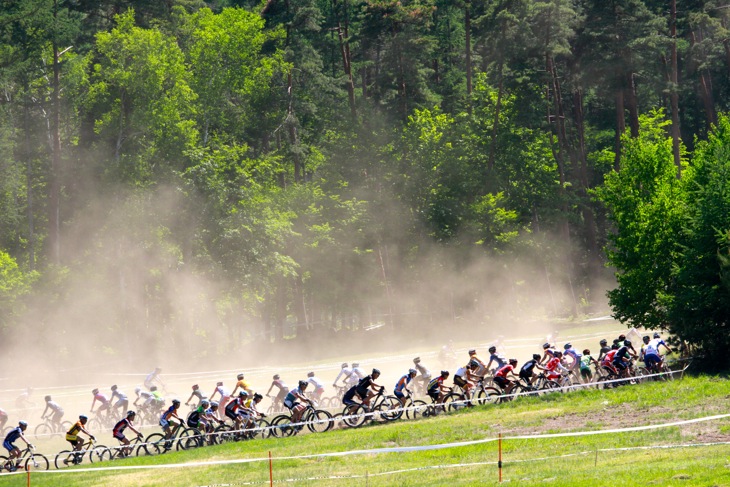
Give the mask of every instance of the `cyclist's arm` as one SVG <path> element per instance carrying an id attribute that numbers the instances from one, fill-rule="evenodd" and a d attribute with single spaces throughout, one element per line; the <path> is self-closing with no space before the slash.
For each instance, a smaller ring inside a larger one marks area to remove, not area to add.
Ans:
<path id="1" fill-rule="evenodd" d="M 209 399 L 212 400 L 215 396 L 218 391 L 217 387 L 211 395 L 210 395 Z M 222 399 L 222 394 L 221 397 Z"/>
<path id="2" fill-rule="evenodd" d="M 92 404 L 90 410 L 92 412 L 93 412 L 94 406 L 97 400 L 96 401 L 96 397 L 95 397 L 92 402 Z"/>
<path id="3" fill-rule="evenodd" d="M 83 427 L 81 427 L 80 430 L 82 432 L 89 436 L 92 440 L 95 439 L 94 435 L 93 435 L 87 430 Z"/>
<path id="4" fill-rule="evenodd" d="M 30 447 L 32 446 L 25 437 L 23 433 L 20 433 L 19 438 L 23 440 L 28 447 Z"/>
<path id="5" fill-rule="evenodd" d="M 44 419 L 47 411 L 48 411 L 49 407 L 47 403 L 46 406 L 46 407 L 43 412 L 41 418 Z"/>
<path id="6" fill-rule="evenodd" d="M 265 395 L 268 396 L 271 392 L 275 384 L 275 382 L 272 382 L 269 389 L 268 390 Z"/>

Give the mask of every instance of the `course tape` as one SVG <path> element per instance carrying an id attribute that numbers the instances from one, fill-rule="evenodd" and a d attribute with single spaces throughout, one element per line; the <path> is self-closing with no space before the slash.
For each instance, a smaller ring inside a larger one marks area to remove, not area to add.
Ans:
<path id="1" fill-rule="evenodd" d="M 463 447 L 496 442 L 498 438 L 492 438 L 428 445 L 378 448 L 281 457 L 276 457 L 275 460 L 293 460 L 319 458 L 327 458 L 360 455 L 429 451 Z M 666 423 L 602 430 L 577 431 L 573 432 L 507 436 L 502 437 L 502 441 L 517 440 L 529 440 L 564 437 L 589 436 L 651 430 L 730 418 L 730 414 L 723 414 Z M 268 457 L 166 464 L 105 467 L 40 471 L 33 471 L 40 473 L 60 473 L 93 472 L 117 470 L 165 469 L 174 468 L 237 464 L 269 461 Z M 709 446 L 730 444 L 730 442 L 715 442 L 713 443 L 704 443 L 662 446 L 665 448 L 673 448 L 695 446 Z M 634 447 L 598 449 L 602 452 L 617 451 L 625 451 L 636 449 L 660 448 L 659 445 L 649 447 Z"/>

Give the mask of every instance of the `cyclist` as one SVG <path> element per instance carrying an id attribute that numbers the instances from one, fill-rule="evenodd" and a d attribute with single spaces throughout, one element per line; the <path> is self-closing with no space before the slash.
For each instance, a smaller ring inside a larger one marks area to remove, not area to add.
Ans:
<path id="1" fill-rule="evenodd" d="M 101 404 L 97 409 L 97 414 L 100 415 L 105 412 L 108 414 L 111 405 L 108 398 L 104 394 L 100 393 L 99 389 L 96 388 L 92 390 L 93 397 L 94 396 L 90 410 L 90 412 L 94 412 L 94 406 L 97 401 Z"/>
<path id="2" fill-rule="evenodd" d="M 475 373 L 477 369 L 477 365 L 471 362 L 457 369 L 453 379 L 454 384 L 462 389 L 467 400 L 467 406 L 471 407 L 472 403 L 470 402 L 471 396 L 471 390 L 474 386 L 474 382 L 479 379 L 478 375 Z"/>
<path id="3" fill-rule="evenodd" d="M 447 393 L 451 390 L 444 385 L 444 380 L 448 378 L 449 372 L 445 370 L 442 370 L 439 376 L 435 378 L 430 381 L 427 387 L 427 392 L 428 396 L 432 398 L 433 402 L 440 404 L 442 403 L 446 393 Z"/>
<path id="4" fill-rule="evenodd" d="M 41 419 L 46 419 L 46 413 L 50 409 L 49 416 L 56 430 L 60 430 L 61 426 L 60 422 L 64 414 L 64 410 L 57 403 L 53 401 L 50 395 L 45 396 L 46 407 L 43 412 Z"/>
<path id="5" fill-rule="evenodd" d="M 452 364 L 455 360 L 455 354 L 453 348 L 453 341 L 449 340 L 448 344 L 443 346 L 439 352 L 439 359 L 440 363 L 444 366 L 448 366 Z"/>
<path id="6" fill-rule="evenodd" d="M 230 394 L 223 386 L 223 382 L 219 381 L 216 385 L 214 392 L 209 396 L 210 400 L 214 398 L 216 394 L 220 394 L 220 401 L 219 399 L 220 408 L 225 408 L 228 402 L 231 398 Z"/>
<path id="7" fill-rule="evenodd" d="M 265 415 L 257 410 L 257 406 L 263 398 L 262 394 L 256 393 L 253 396 L 244 401 L 243 408 L 245 412 L 241 414 L 245 423 L 244 428 L 247 429 L 254 428 L 255 424 L 254 421 L 260 417 L 265 417 Z"/>
<path id="8" fill-rule="evenodd" d="M 117 402 L 113 406 L 114 410 L 121 408 L 122 410 L 122 415 L 126 415 L 128 408 L 129 404 L 128 399 L 126 394 L 119 390 L 117 385 L 112 385 L 111 389 L 112 392 L 110 400 L 112 401 L 117 397 Z"/>
<path id="9" fill-rule="evenodd" d="M 314 388 L 312 395 L 312 399 L 318 404 L 324 392 L 324 388 L 323 384 L 321 380 L 315 376 L 315 373 L 310 371 L 307 375 L 308 379 L 307 382 L 311 383 Z"/>
<path id="10" fill-rule="evenodd" d="M 402 407 L 405 407 L 406 395 L 405 397 L 404 391 L 408 393 L 408 395 L 412 395 L 412 392 L 408 389 L 408 385 L 415 377 L 417 373 L 416 369 L 410 368 L 408 373 L 402 376 L 397 382 L 394 388 L 394 394 L 398 399 Z"/>
<path id="11" fill-rule="evenodd" d="M 84 415 L 80 415 L 78 420 L 66 433 L 66 439 L 72 446 L 72 451 L 77 452 L 82 449 L 84 442 L 81 438 L 78 437 L 78 433 L 81 432 L 87 435 L 91 440 L 95 440 L 95 437 L 89 432 L 84 427 L 88 421 L 88 417 Z M 82 459 L 78 456 L 74 455 L 74 463 L 78 463 Z M 64 463 L 68 463 L 68 458 L 64 459 Z"/>
<path id="12" fill-rule="evenodd" d="M 517 359 L 511 358 L 505 365 L 497 370 L 494 375 L 494 381 L 506 394 L 510 394 L 516 383 L 516 381 L 512 381 L 508 379 L 508 375 L 511 375 L 516 378 L 520 377 L 513 372 L 518 363 Z"/>
<path id="13" fill-rule="evenodd" d="M 570 362 L 566 367 L 573 376 L 578 380 L 578 372 L 580 369 L 580 361 L 582 354 L 578 353 L 571 343 L 566 343 L 564 346 L 564 352 L 563 350 L 564 357 L 570 357 Z"/>
<path id="14" fill-rule="evenodd" d="M 364 371 L 360 368 L 359 363 L 355 362 L 352 365 L 351 375 L 348 378 L 348 383 L 351 385 L 357 385 L 361 379 L 365 377 Z"/>
<path id="15" fill-rule="evenodd" d="M 170 427 L 170 420 L 173 418 L 177 419 L 182 427 L 184 425 L 184 421 L 178 416 L 177 412 L 179 408 L 181 403 L 178 399 L 173 399 L 172 404 L 161 416 L 159 424 L 162 428 L 165 435 L 166 440 L 170 440 L 172 435 L 172 431 Z M 167 441 L 165 444 L 165 451 L 169 450 L 172 446 L 171 442 Z"/>
<path id="16" fill-rule="evenodd" d="M 645 347 L 642 347 L 643 360 L 648 370 L 659 371 L 659 367 L 663 359 L 659 353 L 659 347 L 662 346 L 670 353 L 674 352 L 661 338 L 660 333 L 654 333 L 652 341 L 647 335 L 644 338 Z"/>
<path id="17" fill-rule="evenodd" d="M 378 368 L 373 368 L 371 374 L 364 377 L 359 381 L 356 387 L 357 394 L 362 400 L 362 404 L 369 408 L 371 399 L 377 394 L 381 393 L 384 389 L 384 387 L 375 383 L 381 374 Z"/>
<path id="18" fill-rule="evenodd" d="M 300 401 L 312 404 L 312 401 L 306 397 L 305 392 L 308 385 L 308 382 L 300 380 L 297 387 L 289 391 L 284 400 L 284 404 L 291 412 L 293 423 L 299 423 L 306 408 Z"/>
<path id="19" fill-rule="evenodd" d="M 474 370 L 477 377 L 477 381 L 483 378 L 486 373 L 486 364 L 478 357 L 475 349 L 471 349 L 468 351 L 469 357 L 469 364 L 470 364 L 475 366 Z"/>
<path id="20" fill-rule="evenodd" d="M 200 426 L 202 418 L 205 414 L 206 409 L 209 407 L 209 402 L 205 399 L 200 401 L 197 407 L 187 415 L 186 422 L 187 426 L 193 428 L 197 428 Z"/>
<path id="21" fill-rule="evenodd" d="M 134 432 L 135 432 L 138 438 L 142 439 L 142 433 L 134 428 L 132 423 L 135 419 L 136 415 L 135 411 L 127 411 L 123 419 L 116 423 L 113 429 L 113 437 L 125 446 L 121 449 L 123 456 L 129 456 L 131 452 L 131 448 L 128 446 L 130 442 L 124 434 L 124 431 L 127 427 Z"/>
<path id="22" fill-rule="evenodd" d="M 611 349 L 608 345 L 607 340 L 605 339 L 601 339 L 599 343 L 600 345 L 599 356 L 597 360 L 598 361 L 600 362 L 603 358 Z"/>
<path id="23" fill-rule="evenodd" d="M 425 391 L 429 382 L 431 381 L 432 375 L 428 369 L 421 363 L 420 357 L 416 357 L 412 360 L 416 369 L 420 375 L 414 379 L 414 385 L 419 386 L 421 391 Z"/>
<path id="24" fill-rule="evenodd" d="M 149 404 L 153 398 L 152 394 L 146 391 L 142 391 L 140 387 L 135 387 L 134 391 L 136 396 L 135 400 L 132 405 L 142 408 L 146 408 Z M 139 403 L 140 399 L 143 401 L 141 405 Z"/>
<path id="25" fill-rule="evenodd" d="M 548 373 L 547 376 L 548 380 L 556 381 L 562 377 L 562 373 L 568 373 L 568 371 L 562 364 L 562 352 L 558 351 L 553 351 L 554 355 L 546 364 L 544 368 Z"/>
<path id="26" fill-rule="evenodd" d="M 628 367 L 630 366 L 632 358 L 635 358 L 635 355 L 631 351 L 633 348 L 630 340 L 626 339 L 621 347 L 617 351 L 613 358 L 612 363 L 614 367 L 618 370 L 620 376 L 626 376 Z"/>
<path id="27" fill-rule="evenodd" d="M 198 398 L 198 406 L 205 398 L 200 390 L 199 385 L 195 383 L 192 387 L 192 391 L 191 394 L 185 404 L 187 407 L 194 396 Z"/>
<path id="28" fill-rule="evenodd" d="M 156 367 L 151 373 L 147 375 L 144 381 L 144 385 L 147 389 L 151 391 L 153 386 L 156 385 L 153 383 L 157 382 L 160 386 L 164 386 L 164 385 L 159 377 L 162 368 Z"/>
<path id="29" fill-rule="evenodd" d="M 339 379 L 343 376 L 343 385 L 346 386 L 349 384 L 349 378 L 352 373 L 351 369 L 349 369 L 347 363 L 342 363 L 340 371 L 337 376 L 333 382 L 333 387 L 339 387 L 337 383 Z"/>
<path id="30" fill-rule="evenodd" d="M 273 388 L 276 387 L 280 390 L 274 398 L 275 408 L 277 410 L 281 409 L 275 404 L 277 403 L 283 404 L 284 399 L 289 391 L 289 387 L 281 379 L 279 374 L 275 374 L 273 377 L 273 380 L 268 391 L 267 390 L 266 396 L 270 398 L 270 394 Z"/>
<path id="31" fill-rule="evenodd" d="M 543 350 L 543 354 L 540 360 L 539 364 L 542 365 L 544 361 L 545 362 L 550 360 L 555 357 L 555 351 L 552 347 L 550 343 L 551 342 L 545 342 L 542 346 Z"/>
<path id="32" fill-rule="evenodd" d="M 237 382 L 231 395 L 231 396 L 235 396 L 236 392 L 239 388 L 246 391 L 250 397 L 253 393 L 250 383 L 243 379 L 245 374 L 241 373 L 237 375 Z"/>
<path id="33" fill-rule="evenodd" d="M 28 409 L 33 407 L 36 405 L 29 399 L 32 394 L 33 390 L 30 386 L 16 398 L 16 408 L 22 410 Z"/>
<path id="34" fill-rule="evenodd" d="M 210 406 L 208 410 L 206 411 L 209 416 L 215 421 L 219 423 L 223 423 L 224 422 L 220 419 L 219 408 L 219 403 L 215 401 L 210 401 Z"/>
<path id="35" fill-rule="evenodd" d="M 7 412 L 0 408 L 0 431 L 2 431 L 4 427 L 8 420 L 8 416 Z"/>
<path id="36" fill-rule="evenodd" d="M 493 345 L 488 349 L 490 354 L 490 358 L 488 363 L 486 367 L 487 370 L 490 370 L 490 365 L 494 362 L 496 366 L 495 371 L 501 368 L 507 364 L 507 360 L 503 356 L 497 352 L 497 347 Z"/>
<path id="37" fill-rule="evenodd" d="M 242 423 L 243 419 L 241 415 L 239 410 L 243 407 L 243 403 L 248 396 L 248 394 L 245 390 L 241 390 L 237 396 L 229 401 L 224 408 L 224 412 L 225 416 L 234 421 L 234 429 L 238 430 L 242 429 Z"/>
<path id="38" fill-rule="evenodd" d="M 164 408 L 165 400 L 162 394 L 158 389 L 157 386 L 152 386 L 150 389 L 151 394 L 151 398 L 149 403 L 151 408 L 153 412 L 159 412 Z"/>
<path id="39" fill-rule="evenodd" d="M 523 380 L 526 385 L 532 385 L 534 378 L 534 369 L 537 368 L 543 370 L 545 369 L 539 365 L 541 358 L 541 354 L 533 354 L 531 359 L 524 363 L 519 372 L 519 378 Z"/>
<path id="40" fill-rule="evenodd" d="M 3 447 L 9 452 L 7 461 L 5 465 L 11 472 L 16 470 L 19 466 L 21 451 L 14 443 L 17 439 L 21 438 L 30 449 L 33 445 L 28 442 L 23 433 L 28 428 L 28 423 L 22 420 L 18 422 L 18 426 L 12 429 L 6 436 L 3 442 Z M 14 466 L 12 462 L 14 458 L 18 458 L 17 462 Z"/>
<path id="41" fill-rule="evenodd" d="M 581 377 L 584 383 L 588 383 L 593 379 L 593 375 L 590 366 L 592 363 L 596 368 L 600 367 L 598 361 L 592 357 L 589 349 L 584 349 L 580 361 L 580 371 Z"/>

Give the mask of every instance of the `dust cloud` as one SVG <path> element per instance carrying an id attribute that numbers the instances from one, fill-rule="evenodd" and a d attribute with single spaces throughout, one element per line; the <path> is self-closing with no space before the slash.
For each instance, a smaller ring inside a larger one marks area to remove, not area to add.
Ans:
<path id="1" fill-rule="evenodd" d="M 262 317 L 271 312 L 255 299 L 254 290 L 232 291 L 236 269 L 225 269 L 228 278 L 210 278 L 217 262 L 199 262 L 193 269 L 196 249 L 209 244 L 192 232 L 199 222 L 189 222 L 190 215 L 206 216 L 204 205 L 177 188 L 167 187 L 149 191 L 118 191 L 100 197 L 94 204 L 78 212 L 64 233 L 65 262 L 73 272 L 58 269 L 48 275 L 18 326 L 5 335 L 1 347 L 0 408 L 7 408 L 26 387 L 33 387 L 37 403 L 51 390 L 82 411 L 91 400 L 91 387 L 107 390 L 116 383 L 131 397 L 147 373 L 160 366 L 170 393 L 187 400 L 191 384 L 198 381 L 205 394 L 211 394 L 216 380 L 224 380 L 232 388 L 237 371 L 246 371 L 258 390 L 267 390 L 274 372 L 286 372 L 290 384 L 314 369 L 326 382 L 334 379 L 341 361 L 360 360 L 364 367 L 383 366 L 383 383 L 387 385 L 409 367 L 413 356 L 422 355 L 436 370 L 438 351 L 450 340 L 461 353 L 471 346 L 484 346 L 502 335 L 507 342 L 531 336 L 525 354 L 566 319 L 590 313 L 609 314 L 604 296 L 611 279 L 585 290 L 572 280 L 577 272 L 568 262 L 572 251 L 554 237 L 553 256 L 537 255 L 526 243 L 520 252 L 491 257 L 472 245 L 466 250 L 420 242 L 408 242 L 419 249 L 416 262 L 405 245 L 377 248 L 370 255 L 371 272 L 385 275 L 387 284 L 370 291 L 367 303 L 355 314 L 325 319 L 326 313 L 307 310 L 310 324 L 288 324 L 285 328 L 286 340 L 271 342 L 272 328 Z M 347 291 L 359 277 L 352 275 L 337 284 Z M 333 262 L 332 276 L 338 276 L 337 263 Z M 366 242 L 351 242 L 362 249 Z"/>

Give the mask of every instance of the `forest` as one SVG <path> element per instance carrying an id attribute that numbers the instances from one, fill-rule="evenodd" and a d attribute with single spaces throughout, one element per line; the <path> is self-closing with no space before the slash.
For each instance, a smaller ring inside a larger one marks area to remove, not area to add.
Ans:
<path id="1" fill-rule="evenodd" d="M 486 336 L 602 310 L 626 324 L 671 332 L 722 366 L 730 365 L 725 349 L 730 345 L 730 151 L 730 6 L 716 0 L 686 2 L 643 0 L 263 0 L 0 0 L 0 349 L 3 355 L 30 342 L 50 358 L 174 351 L 203 359 L 251 345 L 313 344 L 324 337 L 339 337 L 339 343 L 419 336 L 441 340 L 473 329 Z"/>

